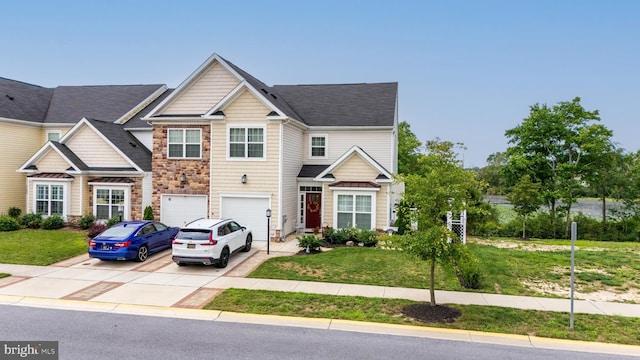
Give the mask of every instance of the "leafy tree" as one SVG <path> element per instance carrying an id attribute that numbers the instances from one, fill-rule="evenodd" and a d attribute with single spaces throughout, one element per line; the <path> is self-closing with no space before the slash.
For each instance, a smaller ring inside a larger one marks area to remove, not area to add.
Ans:
<path id="1" fill-rule="evenodd" d="M 429 263 L 430 273 L 430 289 L 431 305 L 436 306 L 434 277 L 436 263 L 451 264 L 451 244 L 448 240 L 450 236 L 443 220 L 449 210 L 458 211 L 463 209 L 468 200 L 472 200 L 472 194 L 479 193 L 485 184 L 478 179 L 473 171 L 463 169 L 453 149 L 453 143 L 437 139 L 426 143 L 426 153 L 418 158 L 418 166 L 419 172 L 400 176 L 400 180 L 405 181 L 406 189 L 404 198 L 407 203 L 412 204 L 417 208 L 418 231 L 414 233 L 402 236 L 399 241 L 399 248 Z"/>
<path id="2" fill-rule="evenodd" d="M 556 205 L 560 200 L 566 207 L 565 237 L 568 237 L 571 205 L 575 203 L 577 190 L 582 187 L 582 182 L 589 178 L 595 167 L 588 165 L 607 151 L 612 132 L 602 125 L 592 123 L 600 120 L 598 110 L 586 111 L 580 103 L 580 98 L 576 97 L 570 102 L 561 102 L 552 107 L 538 104 L 531 106 L 529 116 L 519 125 L 505 133 L 511 145 L 505 153 L 508 159 L 508 164 L 503 170 L 511 184 L 515 184 L 522 176 L 528 174 L 532 181 L 540 184 L 543 197 L 550 210 L 555 234 Z"/>
<path id="3" fill-rule="evenodd" d="M 507 163 L 507 159 L 504 153 L 498 152 L 488 156 L 487 161 L 487 166 L 483 167 L 478 170 L 479 177 L 488 184 L 486 191 L 486 195 L 505 195 L 507 186 L 506 185 L 505 179 L 502 173 L 502 169 Z"/>
<path id="4" fill-rule="evenodd" d="M 627 176 L 629 172 L 628 165 L 625 161 L 625 156 L 622 149 L 615 147 L 611 142 L 602 150 L 601 155 L 589 160 L 587 166 L 591 168 L 585 178 L 594 194 L 601 200 L 601 220 L 604 231 L 607 222 L 606 203 L 607 197 L 612 196 L 617 197 L 619 190 L 630 186 L 629 177 Z"/>
<path id="5" fill-rule="evenodd" d="M 543 203 L 543 199 L 540 193 L 540 185 L 532 182 L 529 175 L 525 175 L 521 179 L 512 189 L 511 192 L 507 196 L 507 200 L 512 204 L 516 213 L 522 217 L 522 239 L 526 238 L 526 217 L 538 210 Z"/>
<path id="6" fill-rule="evenodd" d="M 420 149 L 422 144 L 415 134 L 411 131 L 409 123 L 403 121 L 398 124 L 398 173 L 403 174 L 409 174 L 417 171 L 417 166 L 420 155 Z"/>

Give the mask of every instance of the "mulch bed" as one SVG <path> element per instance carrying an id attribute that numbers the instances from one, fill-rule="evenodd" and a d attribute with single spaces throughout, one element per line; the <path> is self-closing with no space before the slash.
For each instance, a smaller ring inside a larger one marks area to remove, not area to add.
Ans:
<path id="1" fill-rule="evenodd" d="M 439 305 L 433 306 L 429 303 L 419 303 L 410 305 L 403 308 L 402 313 L 407 316 L 419 321 L 427 323 L 449 323 L 454 322 L 457 318 L 461 316 L 461 312 L 459 310 L 443 305 Z"/>

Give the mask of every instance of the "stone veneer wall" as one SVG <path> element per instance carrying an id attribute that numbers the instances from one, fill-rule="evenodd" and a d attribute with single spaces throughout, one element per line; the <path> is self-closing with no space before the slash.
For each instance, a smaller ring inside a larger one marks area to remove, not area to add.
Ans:
<path id="1" fill-rule="evenodd" d="M 210 179 L 210 160 L 211 156 L 210 152 L 211 140 L 210 125 L 154 125 L 153 130 L 152 171 L 152 205 L 154 213 L 160 215 L 161 194 L 182 194 L 205 195 L 209 196 L 210 191 L 209 187 Z M 202 141 L 202 155 L 200 159 L 167 159 L 167 130 L 173 128 L 179 129 L 192 128 L 198 128 L 202 129 L 201 133 Z M 180 176 L 183 172 L 186 177 L 186 181 L 183 185 L 180 181 Z"/>
<path id="2" fill-rule="evenodd" d="M 131 220 L 141 220 L 143 216 L 142 201 L 142 195 L 143 179 L 139 177 L 131 178 L 135 181 L 131 188 L 130 199 L 130 216 Z"/>

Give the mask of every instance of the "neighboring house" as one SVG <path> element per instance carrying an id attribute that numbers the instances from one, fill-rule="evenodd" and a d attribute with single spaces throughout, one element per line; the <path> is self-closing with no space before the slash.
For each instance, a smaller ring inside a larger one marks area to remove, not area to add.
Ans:
<path id="1" fill-rule="evenodd" d="M 166 91 L 165 85 L 85 86 L 62 86 L 54 88 L 46 88 L 8 79 L 0 78 L 0 174 L 3 178 L 0 182 L 0 213 L 6 213 L 9 207 L 21 208 L 24 214 L 35 210 L 33 204 L 25 199 L 35 196 L 32 192 L 27 192 L 27 182 L 24 175 L 16 171 L 49 140 L 58 141 L 79 121 L 84 117 L 124 121 L 130 118 Z M 151 145 L 151 128 L 147 124 L 148 142 L 147 147 Z M 65 173 L 65 169 L 60 169 L 60 174 Z M 82 213 L 89 210 L 82 207 Z"/>
<path id="2" fill-rule="evenodd" d="M 393 222 L 393 207 L 399 194 L 391 176 L 397 171 L 397 83 L 375 83 L 320 85 L 266 85 L 215 53 L 175 90 L 160 86 L 142 101 L 130 103 L 121 115 L 93 114 L 85 109 L 74 114 L 81 118 L 67 123 L 70 128 L 56 141 L 44 142 L 44 134 L 40 134 L 40 143 L 13 168 L 23 173 L 22 205 L 29 212 L 58 213 L 69 219 L 91 213 L 106 219 L 122 210 L 124 219 L 141 218 L 144 207 L 151 204 L 157 219 L 169 225 L 180 226 L 199 217 L 232 218 L 252 228 L 255 240 L 278 239 L 297 230 L 311 231 L 319 227 L 383 229 Z M 44 132 L 48 109 L 42 109 L 34 127 Z M 270 227 L 272 234 L 267 234 L 266 209 L 271 209 Z M 34 93 L 58 90 L 34 87 Z M 103 99 L 116 106 L 117 98 Z"/>

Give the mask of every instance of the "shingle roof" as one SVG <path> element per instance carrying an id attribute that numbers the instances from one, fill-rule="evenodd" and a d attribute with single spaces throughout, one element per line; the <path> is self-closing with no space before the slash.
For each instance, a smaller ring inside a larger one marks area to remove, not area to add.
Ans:
<path id="1" fill-rule="evenodd" d="M 87 120 L 122 152 L 138 166 L 144 171 L 151 171 L 151 152 L 139 141 L 134 136 L 124 129 L 124 125 L 116 124 L 110 121 L 104 121 L 86 118 Z"/>
<path id="2" fill-rule="evenodd" d="M 272 90 L 285 99 L 290 106 L 296 110 L 306 124 L 312 126 L 394 126 L 397 92 L 397 83 L 388 83 L 337 84 L 327 85 L 275 85 Z"/>
<path id="3" fill-rule="evenodd" d="M 338 182 L 330 184 L 329 187 L 354 188 L 381 188 L 381 185 L 366 181 L 338 181 Z"/>
<path id="4" fill-rule="evenodd" d="M 62 86 L 55 88 L 44 123 L 75 123 L 84 117 L 91 118 L 106 119 L 114 122 L 159 89 L 163 85 L 109 85 L 105 86 Z"/>
<path id="5" fill-rule="evenodd" d="M 62 144 L 56 141 L 51 141 L 51 144 L 57 148 L 67 159 L 81 171 L 85 171 L 89 169 L 89 167 L 70 149 L 64 144 Z"/>
<path id="6" fill-rule="evenodd" d="M 36 122 L 43 122 L 54 90 L 38 86 L 4 78 L 0 78 L 0 117 Z"/>
<path id="7" fill-rule="evenodd" d="M 151 125 L 147 121 L 141 120 L 150 112 L 176 89 L 168 89 L 153 101 L 130 119 L 125 124 L 125 128 L 151 128 Z"/>
<path id="8" fill-rule="evenodd" d="M 303 165 L 298 175 L 299 178 L 314 178 L 327 168 L 330 166 L 328 165 Z"/>
<path id="9" fill-rule="evenodd" d="M 221 58 L 254 88 L 262 93 L 266 99 L 290 117 L 311 126 L 394 126 L 398 83 L 387 83 L 334 84 L 324 85 L 276 85 L 270 87 L 227 60 Z"/>

